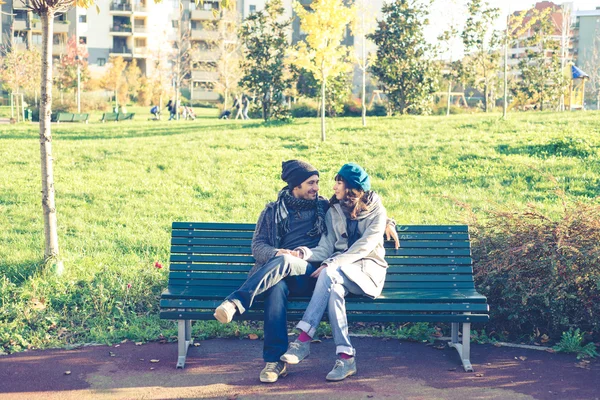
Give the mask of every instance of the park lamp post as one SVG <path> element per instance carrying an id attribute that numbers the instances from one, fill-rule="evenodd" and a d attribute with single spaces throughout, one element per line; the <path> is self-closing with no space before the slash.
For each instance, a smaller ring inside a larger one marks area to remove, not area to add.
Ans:
<path id="1" fill-rule="evenodd" d="M 78 113 L 81 113 L 81 109 L 80 96 L 81 95 L 80 90 L 81 73 L 80 72 L 80 59 L 79 55 L 76 55 L 75 59 L 77 64 L 77 107 Z"/>

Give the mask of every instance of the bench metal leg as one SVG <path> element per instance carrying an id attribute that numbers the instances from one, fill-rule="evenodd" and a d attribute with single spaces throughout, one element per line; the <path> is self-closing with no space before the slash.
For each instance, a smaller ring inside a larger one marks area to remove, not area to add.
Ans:
<path id="1" fill-rule="evenodd" d="M 193 342 L 191 338 L 191 320 L 178 320 L 178 359 L 176 368 L 184 369 L 186 359 L 187 351 L 189 347 Z"/>
<path id="2" fill-rule="evenodd" d="M 449 344 L 450 347 L 454 347 L 458 352 L 459 356 L 460 356 L 463 367 L 466 372 L 474 372 L 470 360 L 470 323 L 463 323 L 462 334 L 462 345 L 458 340 L 458 323 L 452 323 L 451 341 Z"/>

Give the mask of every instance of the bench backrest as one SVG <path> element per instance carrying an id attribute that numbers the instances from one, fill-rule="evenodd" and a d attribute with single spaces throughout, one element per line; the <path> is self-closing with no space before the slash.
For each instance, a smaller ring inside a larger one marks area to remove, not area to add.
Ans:
<path id="1" fill-rule="evenodd" d="M 134 115 L 136 115 L 133 113 L 118 113 L 118 118 L 117 116 L 118 121 L 128 120 L 132 120 Z"/>
<path id="2" fill-rule="evenodd" d="M 102 117 L 102 121 L 117 121 L 118 114 L 116 113 L 104 113 Z"/>
<path id="3" fill-rule="evenodd" d="M 73 114 L 72 122 L 84 122 L 88 120 L 89 114 L 85 113 L 81 114 Z"/>
<path id="4" fill-rule="evenodd" d="M 399 225 L 397 229 L 400 240 L 400 248 L 395 250 L 392 242 L 385 242 L 386 256 L 389 266 L 383 296 L 397 297 L 400 292 L 417 290 L 421 292 L 443 292 L 474 289 L 471 253 L 468 229 L 467 225 L 442 225 L 438 226 L 422 225 L 403 226 Z M 173 222 L 172 233 L 169 287 L 194 288 L 221 299 L 245 280 L 248 272 L 255 262 L 251 254 L 251 241 L 256 224 Z"/>
<path id="5" fill-rule="evenodd" d="M 73 120 L 74 114 L 70 113 L 60 112 L 57 114 L 56 121 L 59 122 L 72 122 Z"/>

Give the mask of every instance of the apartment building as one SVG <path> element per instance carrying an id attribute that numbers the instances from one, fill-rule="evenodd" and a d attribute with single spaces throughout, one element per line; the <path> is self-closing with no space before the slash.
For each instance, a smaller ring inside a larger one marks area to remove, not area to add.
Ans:
<path id="1" fill-rule="evenodd" d="M 34 46 L 41 47 L 41 39 L 42 31 L 40 18 L 28 9 L 28 0 L 6 0 L 2 7 L 2 44 L 5 45 L 11 44 L 13 48 L 18 49 L 30 48 Z M 57 57 L 64 52 L 67 39 L 70 27 L 69 21 L 65 15 L 58 15 L 55 19 L 54 24 L 53 45 L 52 54 Z"/>
<path id="2" fill-rule="evenodd" d="M 578 67 L 585 71 L 592 62 L 597 63 L 600 58 L 600 6 L 593 10 L 577 11 L 575 15 L 575 23 L 573 27 L 573 46 L 575 62 Z"/>
<path id="3" fill-rule="evenodd" d="M 531 19 L 534 10 L 541 11 L 545 11 L 549 8 L 551 9 L 549 17 L 554 29 L 549 39 L 565 44 L 565 62 L 571 61 L 573 57 L 571 25 L 574 18 L 573 11 L 573 2 L 566 2 L 559 5 L 549 1 L 537 2 L 533 8 L 528 10 L 522 24 L 527 24 Z M 527 31 L 515 41 L 508 50 L 508 64 L 511 70 L 511 74 L 519 74 L 518 65 L 521 60 L 527 57 L 527 51 L 540 51 L 536 48 L 527 46 L 527 40 L 531 38 L 534 33 L 531 29 Z M 515 11 L 512 16 L 518 16 L 522 11 Z"/>

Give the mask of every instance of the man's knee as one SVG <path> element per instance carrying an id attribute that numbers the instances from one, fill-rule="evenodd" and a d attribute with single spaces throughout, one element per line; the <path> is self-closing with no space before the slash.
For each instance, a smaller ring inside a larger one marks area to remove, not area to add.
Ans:
<path id="1" fill-rule="evenodd" d="M 279 300 L 284 300 L 288 298 L 289 292 L 288 286 L 286 282 L 282 280 L 265 292 L 265 301 L 271 302 Z"/>

